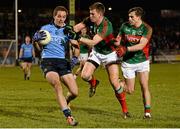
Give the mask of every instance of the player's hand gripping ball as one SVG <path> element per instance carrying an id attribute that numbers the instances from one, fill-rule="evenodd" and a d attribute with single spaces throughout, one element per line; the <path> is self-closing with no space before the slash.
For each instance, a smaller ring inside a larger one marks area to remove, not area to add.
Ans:
<path id="1" fill-rule="evenodd" d="M 42 45 L 46 45 L 51 41 L 51 37 L 50 33 L 46 30 L 40 30 L 36 32 L 33 37 L 33 40 L 41 44 Z"/>
<path id="2" fill-rule="evenodd" d="M 40 34 L 41 32 L 45 33 L 45 35 L 44 39 L 40 40 L 39 43 L 43 45 L 47 45 L 51 40 L 51 36 L 49 32 L 46 30 L 40 30 Z"/>

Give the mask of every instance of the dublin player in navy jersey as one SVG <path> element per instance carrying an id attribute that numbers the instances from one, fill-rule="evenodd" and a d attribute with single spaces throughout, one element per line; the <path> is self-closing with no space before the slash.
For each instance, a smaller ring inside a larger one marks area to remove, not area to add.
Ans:
<path id="1" fill-rule="evenodd" d="M 54 9 L 53 14 L 53 19 L 54 19 L 52 23 L 45 25 L 41 27 L 41 30 L 48 30 L 51 36 L 51 41 L 46 45 L 42 46 L 41 65 L 42 70 L 47 81 L 52 85 L 54 89 L 56 94 L 57 100 L 60 106 L 60 108 L 66 118 L 69 125 L 74 126 L 78 124 L 78 123 L 74 118 L 71 113 L 71 111 L 68 105 L 69 102 L 74 99 L 78 96 L 78 87 L 76 82 L 71 71 L 71 65 L 69 61 L 66 56 L 67 53 L 69 53 L 69 43 L 70 41 L 63 31 L 65 26 L 66 26 L 65 21 L 67 17 L 68 13 L 67 9 L 63 6 L 58 6 Z M 38 31 L 34 34 L 33 38 L 35 42 L 39 42 L 40 40 L 44 38 L 45 34 Z M 67 85 L 68 91 L 69 89 L 67 96 L 65 97 L 63 93 L 63 88 L 61 84 L 61 81 L 66 87 Z"/>
<path id="2" fill-rule="evenodd" d="M 23 70 L 24 74 L 24 79 L 27 80 L 25 79 L 29 80 L 30 78 L 31 72 L 32 62 L 35 58 L 35 53 L 33 45 L 32 45 L 30 36 L 26 36 L 25 39 L 25 43 L 22 43 L 20 50 L 19 56 L 19 60 L 23 63 L 20 64 Z"/>

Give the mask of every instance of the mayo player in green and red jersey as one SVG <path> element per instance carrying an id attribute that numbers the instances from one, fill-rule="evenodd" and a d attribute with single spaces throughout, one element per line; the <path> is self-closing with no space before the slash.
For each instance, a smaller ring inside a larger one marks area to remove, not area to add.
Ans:
<path id="1" fill-rule="evenodd" d="M 120 55 L 118 56 L 123 56 L 123 60 L 121 66 L 124 78 L 125 78 L 126 88 L 125 88 L 128 93 L 132 93 L 134 90 L 135 84 L 135 80 L 136 72 L 139 76 L 139 79 L 142 91 L 143 100 L 144 106 L 144 118 L 150 118 L 151 116 L 150 112 L 151 98 L 148 84 L 149 78 L 150 65 L 149 58 L 149 42 L 152 34 L 152 30 L 151 26 L 146 23 L 142 20 L 142 16 L 144 15 L 144 10 L 140 7 L 133 7 L 135 8 L 131 8 L 128 12 L 129 22 L 127 22 L 123 23 L 121 27 L 118 35 L 116 39 L 118 42 L 114 43 L 117 45 L 121 44 L 118 49 L 116 53 Z"/>
<path id="2" fill-rule="evenodd" d="M 111 45 L 114 44 L 112 40 L 114 40 L 112 23 L 104 16 L 105 10 L 105 8 L 103 4 L 99 2 L 96 2 L 89 7 L 90 11 L 90 16 L 85 19 L 81 22 L 73 26 L 73 31 L 78 32 L 84 28 L 87 27 L 93 28 L 93 30 L 94 36 L 90 39 L 73 35 L 74 34 L 72 33 L 68 33 L 68 35 L 72 35 L 73 39 L 80 40 L 78 41 L 89 46 L 93 46 L 92 50 L 83 68 L 81 75 L 82 79 L 90 83 L 89 97 L 91 97 L 95 94 L 96 88 L 96 87 L 99 82 L 95 77 L 93 74 L 100 64 L 102 64 L 106 67 L 107 73 L 108 71 L 109 80 L 114 90 L 116 96 L 121 105 L 123 114 L 124 119 L 125 118 L 129 117 L 129 115 L 126 103 L 125 97 L 125 93 L 123 89 L 122 83 L 118 80 L 119 76 L 118 57 L 115 51 L 112 50 Z M 71 31 L 68 32 L 72 32 L 72 29 Z"/>

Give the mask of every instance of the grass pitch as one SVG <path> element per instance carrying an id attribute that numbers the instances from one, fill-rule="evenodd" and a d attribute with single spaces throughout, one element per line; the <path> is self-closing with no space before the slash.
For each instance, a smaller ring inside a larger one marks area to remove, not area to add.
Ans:
<path id="1" fill-rule="evenodd" d="M 180 64 L 151 64 L 150 81 L 150 89 L 152 97 L 152 120 L 143 120 L 143 106 L 140 88 L 138 81 L 137 80 L 135 92 L 131 95 L 127 95 L 127 100 L 129 111 L 132 115 L 132 118 L 124 120 L 121 116 L 121 109 L 119 103 L 115 97 L 113 90 L 108 81 L 106 71 L 102 67 L 98 69 L 95 73 L 96 76 L 100 81 L 96 94 L 91 98 L 88 97 L 88 84 L 79 77 L 78 76 L 77 81 L 79 88 L 79 94 L 78 98 L 71 103 L 72 113 L 79 122 L 78 128 L 147 128 L 180 128 Z M 55 94 L 53 89 L 46 81 L 43 77 L 41 70 L 37 65 L 32 68 L 32 75 L 30 81 L 23 81 L 23 73 L 19 67 L 1 67 L 0 70 L 0 128 L 68 128 L 71 126 L 68 126 L 62 112 L 60 110 L 55 98 Z"/>

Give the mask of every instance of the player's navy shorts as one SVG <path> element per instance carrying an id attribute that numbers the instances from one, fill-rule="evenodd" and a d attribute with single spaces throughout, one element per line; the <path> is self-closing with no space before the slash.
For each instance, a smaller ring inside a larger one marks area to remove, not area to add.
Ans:
<path id="1" fill-rule="evenodd" d="M 22 58 L 22 61 L 25 62 L 32 63 L 33 59 L 32 57 L 27 57 L 29 58 Z"/>
<path id="2" fill-rule="evenodd" d="M 60 76 L 61 76 L 71 73 L 71 67 L 70 62 L 65 59 L 51 58 L 43 58 L 41 62 L 41 69 L 43 70 L 44 74 L 45 77 L 47 73 L 51 71 L 57 72 L 59 75 Z"/>

